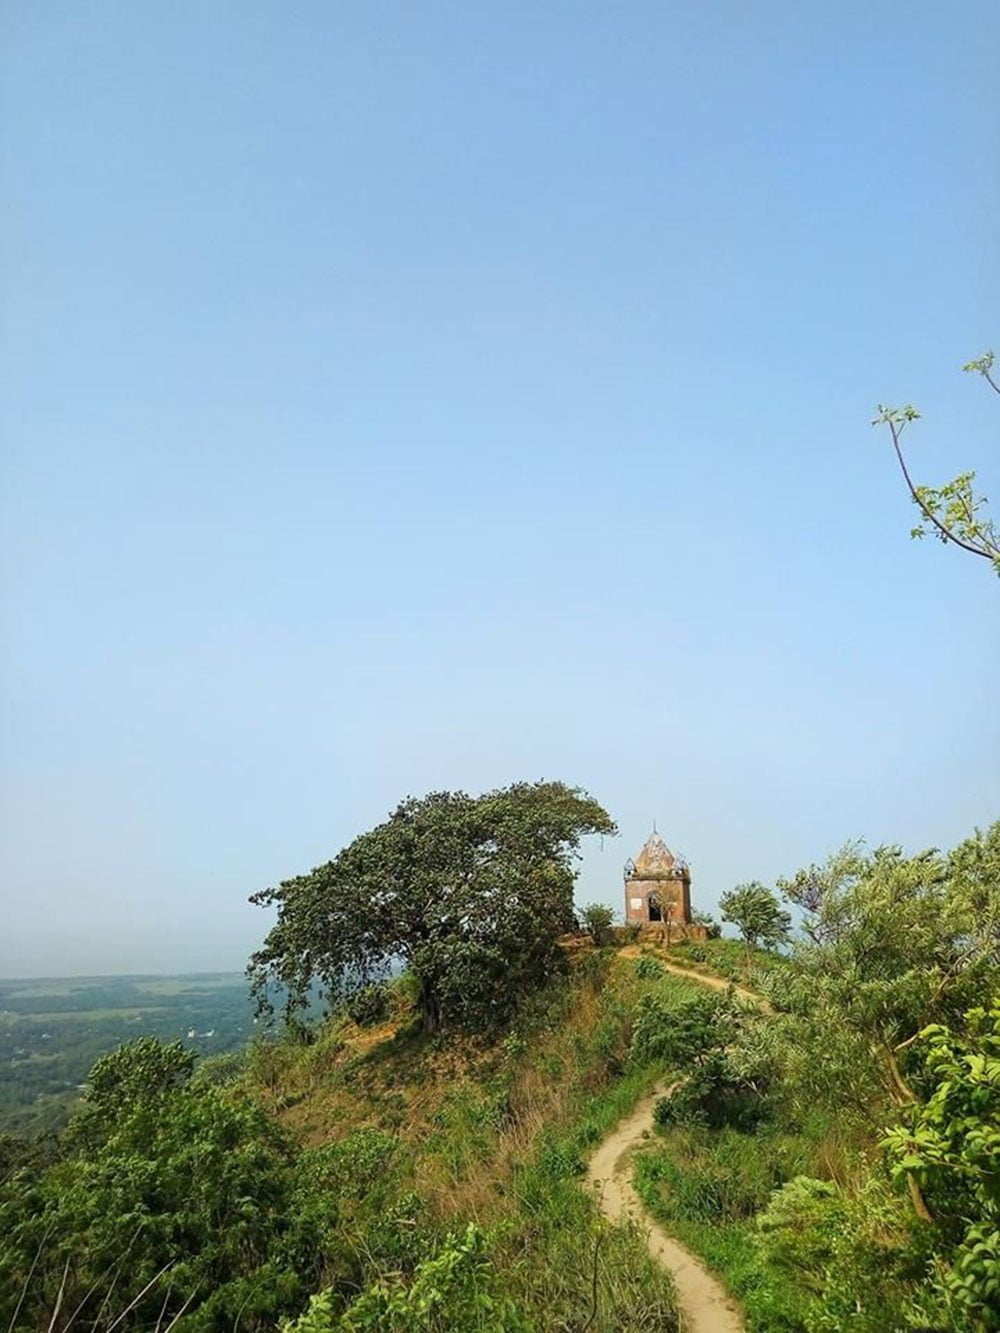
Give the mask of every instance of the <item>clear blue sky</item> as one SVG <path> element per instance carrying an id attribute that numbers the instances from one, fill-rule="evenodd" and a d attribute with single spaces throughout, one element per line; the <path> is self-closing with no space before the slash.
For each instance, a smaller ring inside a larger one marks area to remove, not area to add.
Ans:
<path id="1" fill-rule="evenodd" d="M 743 878 L 772 879 L 858 836 L 916 847 L 954 842 L 1000 813 L 999 584 L 982 561 L 907 538 L 913 518 L 884 439 L 868 427 L 875 402 L 916 400 L 926 415 L 911 437 L 916 472 L 930 482 L 972 465 L 1000 500 L 999 400 L 957 367 L 1000 339 L 1000 10 L 995 3 L 448 3 L 7 2 L 3 22 L 3 802 L 1 971 L 9 974 L 240 967 L 269 924 L 246 894 L 325 859 L 409 793 L 548 777 L 585 785 L 618 817 L 623 838 L 586 849 L 579 896 L 620 903 L 620 868 L 652 823 L 690 858 L 699 906 Z"/>

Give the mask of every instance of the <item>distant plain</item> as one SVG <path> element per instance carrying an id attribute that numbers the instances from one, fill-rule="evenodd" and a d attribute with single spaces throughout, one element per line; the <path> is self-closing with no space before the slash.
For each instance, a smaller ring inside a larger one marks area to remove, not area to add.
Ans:
<path id="1" fill-rule="evenodd" d="M 160 976 L 151 975 L 0 980 L 0 1130 L 36 1135 L 62 1126 L 94 1060 L 122 1042 L 140 1035 L 154 1035 L 164 1040 L 179 1040 L 202 1057 L 225 1054 L 242 1048 L 255 1028 L 246 979 L 239 972 Z"/>

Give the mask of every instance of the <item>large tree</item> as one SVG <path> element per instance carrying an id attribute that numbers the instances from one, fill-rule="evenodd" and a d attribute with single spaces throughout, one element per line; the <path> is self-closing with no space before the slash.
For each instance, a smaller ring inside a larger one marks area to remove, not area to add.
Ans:
<path id="1" fill-rule="evenodd" d="M 333 995 L 371 982 L 395 960 L 405 963 L 418 980 L 418 1006 L 425 1031 L 445 1023 L 473 1028 L 493 1027 L 507 1019 L 525 994 L 548 978 L 563 963 L 557 937 L 572 927 L 573 859 L 584 834 L 617 832 L 612 818 L 589 794 L 556 782 L 521 783 L 474 798 L 462 792 L 441 792 L 403 801 L 387 821 L 360 836 L 326 864 L 252 896 L 251 903 L 278 907 L 278 920 L 247 969 L 260 1005 L 266 1006 L 272 984 L 282 990 L 288 1010 L 304 1005 L 315 982 Z"/>

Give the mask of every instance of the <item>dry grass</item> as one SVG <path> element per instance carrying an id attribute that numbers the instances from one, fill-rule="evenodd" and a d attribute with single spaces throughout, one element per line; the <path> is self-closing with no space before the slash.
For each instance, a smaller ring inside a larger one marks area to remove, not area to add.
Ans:
<path id="1" fill-rule="evenodd" d="M 573 980 L 558 1021 L 531 1028 L 525 1036 L 497 1044 L 449 1035 L 447 1043 L 426 1039 L 398 1019 L 367 1030 L 342 1022 L 312 1045 L 290 1050 L 279 1073 L 260 1089 L 280 1120 L 307 1147 L 336 1142 L 362 1126 L 394 1133 L 411 1157 L 413 1187 L 429 1201 L 440 1219 L 460 1216 L 487 1223 L 505 1210 L 513 1172 L 528 1159 L 543 1132 L 556 1131 L 570 1124 L 582 1098 L 600 1093 L 610 1079 L 608 1067 L 580 1061 L 581 1050 L 606 1016 L 610 994 L 630 988 L 631 971 L 592 969 L 588 977 L 581 970 Z M 628 1024 L 624 1007 L 614 1053 L 622 1062 L 627 1054 Z"/>

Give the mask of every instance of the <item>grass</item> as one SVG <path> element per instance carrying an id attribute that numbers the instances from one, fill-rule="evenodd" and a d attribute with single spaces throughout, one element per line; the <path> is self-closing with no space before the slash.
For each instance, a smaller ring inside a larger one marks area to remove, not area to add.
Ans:
<path id="1" fill-rule="evenodd" d="M 671 946 L 671 959 L 692 970 L 706 974 L 719 975 L 749 988 L 766 990 L 766 980 L 786 966 L 786 961 L 781 955 L 758 949 L 748 950 L 742 941 L 730 939 L 715 939 L 698 942 L 682 942 Z"/>
<path id="2" fill-rule="evenodd" d="M 653 990 L 679 997 L 698 992 L 697 983 L 668 975 L 644 981 L 633 963 L 598 952 L 579 961 L 573 976 L 539 996 L 507 1039 L 494 1043 L 457 1039 L 427 1040 L 404 1021 L 382 1029 L 383 1040 L 373 1044 L 347 1020 L 327 1024 L 312 1045 L 257 1045 L 249 1056 L 245 1078 L 269 1100 L 283 1123 L 304 1143 L 319 1149 L 339 1142 L 362 1126 L 391 1135 L 397 1149 L 399 1197 L 418 1198 L 427 1225 L 441 1232 L 474 1220 L 491 1234 L 491 1257 L 505 1289 L 537 1328 L 572 1333 L 585 1327 L 592 1333 L 677 1329 L 670 1277 L 652 1261 L 637 1230 L 608 1227 L 582 1182 L 585 1158 L 661 1072 L 629 1061 L 632 1020 L 640 996 Z"/>
<path id="3" fill-rule="evenodd" d="M 805 1296 L 796 1282 L 765 1264 L 756 1242 L 755 1216 L 767 1203 L 774 1189 L 797 1174 L 815 1174 L 815 1145 L 800 1136 L 776 1132 L 745 1134 L 732 1130 L 674 1128 L 659 1136 L 654 1145 L 637 1157 L 636 1188 L 651 1213 L 674 1235 L 719 1273 L 744 1306 L 748 1328 L 756 1333 L 802 1333 L 807 1328 Z"/>

